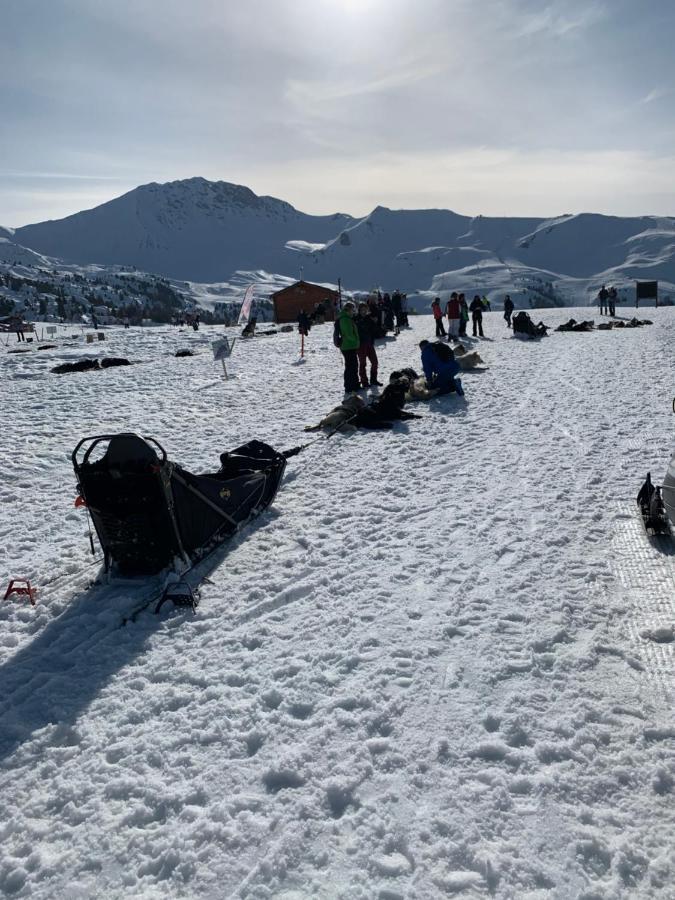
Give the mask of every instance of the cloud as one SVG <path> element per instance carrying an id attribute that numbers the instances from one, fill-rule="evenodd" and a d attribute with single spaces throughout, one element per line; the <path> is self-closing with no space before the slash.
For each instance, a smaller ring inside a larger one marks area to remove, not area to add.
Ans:
<path id="1" fill-rule="evenodd" d="M 97 174 L 89 174 L 65 172 L 23 171 L 0 170 L 0 180 L 12 181 L 16 179 L 36 179 L 78 181 L 93 181 L 97 182 L 112 181 L 119 181 L 123 180 L 116 176 Z"/>
<path id="2" fill-rule="evenodd" d="M 606 18 L 608 13 L 604 3 L 591 3 L 575 10 L 570 9 L 571 4 L 554 3 L 534 12 L 524 14 L 520 17 L 516 17 L 512 32 L 515 37 L 523 38 L 543 35 L 555 38 L 559 38 L 586 31 Z"/>
<path id="3" fill-rule="evenodd" d="M 648 104 L 667 96 L 672 93 L 672 89 L 663 87 L 659 87 L 652 90 L 638 101 L 642 104 Z"/>
<path id="4" fill-rule="evenodd" d="M 675 214 L 675 191 L 671 182 L 675 156 L 653 157 L 644 153 L 625 151 L 562 152 L 555 150 L 533 152 L 476 147 L 459 152 L 375 153 L 352 160 L 337 156 L 323 160 L 320 168 L 311 166 L 306 158 L 278 167 L 253 166 L 239 175 L 259 193 L 274 193 L 269 186 L 274 183 L 281 196 L 305 212 L 326 214 L 340 211 L 363 216 L 378 204 L 396 208 L 447 208 L 469 215 L 553 217 L 560 214 L 589 211 L 623 215 Z"/>
<path id="5" fill-rule="evenodd" d="M 149 182 L 200 175 L 248 184 L 256 190 L 296 200 L 307 208 L 362 210 L 381 202 L 412 206 L 463 204 L 468 211 L 493 202 L 507 212 L 562 203 L 561 176 L 573 178 L 580 206 L 607 202 L 573 159 L 583 160 L 604 184 L 597 160 L 617 169 L 616 209 L 633 189 L 623 178 L 632 167 L 625 157 L 598 157 L 608 148 L 638 156 L 665 192 L 659 211 L 671 197 L 658 160 L 668 158 L 675 139 L 675 127 L 659 101 L 675 90 L 668 43 L 675 21 L 675 9 L 662 3 L 644 9 L 626 0 L 502 0 L 348 0 L 247 0 L 246 4 L 207 0 L 165 0 L 160 17 L 154 3 L 31 0 L 9 4 L 0 34 L 0 51 L 6 60 L 3 99 L 3 139 L 0 143 L 0 218 L 12 222 L 43 218 L 62 202 L 64 214 L 83 207 L 82 188 L 100 194 Z M 642 48 L 649 49 L 650 66 L 627 65 Z M 531 196 L 524 165 L 531 165 L 537 196 Z M 524 196 L 520 197 L 507 182 L 514 176 Z M 636 171 L 635 185 L 644 184 L 644 172 Z M 490 193 L 481 190 L 476 178 L 490 184 Z M 452 193 L 442 181 L 452 174 Z M 16 192 L 26 192 L 20 211 Z M 433 167 L 423 178 L 418 167 Z M 465 171 L 464 192 L 458 175 Z"/>
<path id="6" fill-rule="evenodd" d="M 403 87 L 407 87 L 419 82 L 440 74 L 449 68 L 449 62 L 433 62 L 420 59 L 407 63 L 401 61 L 378 76 L 365 81 L 360 81 L 355 78 L 339 83 L 327 80 L 305 81 L 301 80 L 290 80 L 287 86 L 286 97 L 295 107 L 305 109 L 309 106 L 314 113 L 322 112 L 325 104 L 337 101 L 348 100 L 356 97 L 391 92 Z"/>

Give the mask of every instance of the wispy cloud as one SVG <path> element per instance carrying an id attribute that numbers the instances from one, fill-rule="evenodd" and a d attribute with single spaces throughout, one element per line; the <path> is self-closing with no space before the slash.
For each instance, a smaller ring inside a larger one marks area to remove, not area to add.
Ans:
<path id="1" fill-rule="evenodd" d="M 308 105 L 319 112 L 323 104 L 364 96 L 386 93 L 412 85 L 440 74 L 450 68 L 447 61 L 430 61 L 419 58 L 408 62 L 401 60 L 384 74 L 376 75 L 368 80 L 360 81 L 354 78 L 337 83 L 333 80 L 308 80 L 290 79 L 287 85 L 286 97 L 293 105 L 307 109 Z"/>
<path id="2" fill-rule="evenodd" d="M 607 15 L 607 10 L 604 3 L 591 3 L 577 10 L 570 11 L 569 4 L 551 4 L 532 14 L 524 14 L 514 26 L 515 36 L 520 38 L 544 35 L 559 38 L 583 32 L 605 19 Z"/>
<path id="3" fill-rule="evenodd" d="M 639 102 L 642 104 L 648 104 L 671 94 L 673 90 L 663 87 L 657 87 L 648 92 Z"/>
<path id="4" fill-rule="evenodd" d="M 119 182 L 125 180 L 116 176 L 93 174 L 88 174 L 61 172 L 27 171 L 0 170 L 0 179 L 38 179 L 55 180 L 78 181 L 101 181 Z"/>

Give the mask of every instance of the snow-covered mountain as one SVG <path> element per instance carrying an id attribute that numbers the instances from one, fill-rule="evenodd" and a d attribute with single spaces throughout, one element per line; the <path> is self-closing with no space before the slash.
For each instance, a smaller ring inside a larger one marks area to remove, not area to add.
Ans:
<path id="1" fill-rule="evenodd" d="M 297 256 L 285 247 L 288 241 L 304 238 L 323 243 L 354 222 L 348 215 L 312 216 L 299 212 L 286 202 L 271 197 L 257 196 L 248 188 L 223 182 L 209 182 L 201 177 L 161 185 L 154 183 L 141 186 L 101 206 L 62 219 L 14 229 L 14 241 L 42 253 L 74 263 L 122 264 L 169 277 L 201 282 L 225 281 L 237 270 L 265 268 L 272 272 L 288 271 L 297 263 Z"/>
<path id="2" fill-rule="evenodd" d="M 675 218 L 649 217 L 620 218 L 593 214 L 564 215 L 550 219 L 465 216 L 444 209 L 394 210 L 379 206 L 362 219 L 339 213 L 327 216 L 306 215 L 280 199 L 257 195 L 245 187 L 195 178 L 171 183 L 145 185 L 103 205 L 63 219 L 0 231 L 5 241 L 69 263 L 131 266 L 171 278 L 203 283 L 235 281 L 239 272 L 260 270 L 295 279 L 302 273 L 309 280 L 335 284 L 340 277 L 347 288 L 366 290 L 376 286 L 419 294 L 423 305 L 431 292 L 442 296 L 452 289 L 483 292 L 496 298 L 510 292 L 520 306 L 535 303 L 580 304 L 592 298 L 603 281 L 627 290 L 635 279 L 660 279 L 664 293 L 675 292 Z"/>

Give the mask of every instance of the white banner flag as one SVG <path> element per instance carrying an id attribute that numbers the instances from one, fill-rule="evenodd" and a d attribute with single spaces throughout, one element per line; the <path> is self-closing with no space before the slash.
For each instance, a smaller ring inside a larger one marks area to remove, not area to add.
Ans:
<path id="1" fill-rule="evenodd" d="M 241 325 L 248 323 L 254 296 L 254 285 L 250 285 L 247 289 L 245 293 L 238 320 L 238 324 Z"/>

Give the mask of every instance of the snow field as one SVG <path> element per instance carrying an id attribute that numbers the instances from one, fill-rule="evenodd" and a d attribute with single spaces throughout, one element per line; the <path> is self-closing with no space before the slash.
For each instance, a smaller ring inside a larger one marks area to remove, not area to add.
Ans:
<path id="1" fill-rule="evenodd" d="M 664 309 L 642 313 L 656 323 L 643 329 L 552 336 L 537 343 L 513 340 L 499 313 L 485 315 L 486 340 L 477 343 L 490 369 L 463 375 L 466 399 L 442 398 L 414 407 L 425 419 L 399 424 L 392 432 L 339 434 L 292 459 L 273 508 L 222 550 L 207 571 L 198 614 L 145 615 L 121 629 L 121 617 L 157 586 L 130 582 L 84 590 L 93 574 L 83 510 L 74 510 L 75 481 L 68 455 L 82 436 L 128 429 L 155 436 L 175 460 L 197 471 L 212 468 L 221 452 L 255 436 L 283 449 L 312 440 L 301 428 L 319 420 L 341 397 L 341 365 L 328 325 L 311 331 L 306 362 L 297 366 L 298 335 L 278 335 L 237 342 L 226 383 L 208 345 L 223 329 L 108 329 L 105 344 L 3 356 L 0 395 L 3 577 L 64 578 L 43 590 L 34 611 L 19 600 L 0 604 L 1 808 L 0 891 L 16 897 L 400 898 L 473 897 L 669 897 L 673 878 L 673 559 L 671 545 L 651 543 L 640 527 L 633 499 L 647 469 L 661 476 L 671 455 L 674 313 Z M 419 362 L 418 340 L 433 335 L 432 317 L 419 317 L 399 338 L 379 349 L 381 373 Z M 128 356 L 134 366 L 56 377 L 49 367 L 84 355 Z M 541 316 L 552 325 L 589 311 L 546 311 Z M 175 349 L 190 346 L 196 357 L 175 359 Z"/>

